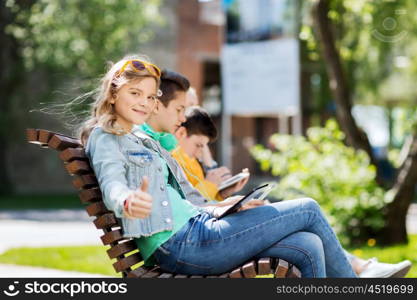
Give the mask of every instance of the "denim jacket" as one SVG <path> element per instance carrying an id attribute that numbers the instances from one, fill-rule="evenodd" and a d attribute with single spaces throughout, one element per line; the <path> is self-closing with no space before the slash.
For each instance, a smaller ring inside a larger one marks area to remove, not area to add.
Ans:
<path id="1" fill-rule="evenodd" d="M 181 168 L 166 150 L 162 148 L 159 144 L 136 129 L 128 134 L 120 136 L 105 132 L 102 128 L 96 127 L 91 133 L 86 146 L 86 152 L 99 183 L 103 196 L 103 200 L 107 208 L 115 213 L 116 217 L 121 218 L 125 237 L 132 237 L 149 236 L 162 231 L 173 229 L 172 212 L 166 184 L 164 178 L 160 161 L 158 155 L 165 159 L 173 177 L 172 186 L 178 190 L 185 200 L 191 202 L 201 211 L 212 212 L 213 207 L 202 207 L 214 202 L 206 199 L 189 183 Z M 123 217 L 123 201 L 135 190 L 141 186 L 142 178 L 146 175 L 149 179 L 149 187 L 148 192 L 152 195 L 153 199 L 151 214 L 146 218 L 138 218 L 132 219 Z"/>

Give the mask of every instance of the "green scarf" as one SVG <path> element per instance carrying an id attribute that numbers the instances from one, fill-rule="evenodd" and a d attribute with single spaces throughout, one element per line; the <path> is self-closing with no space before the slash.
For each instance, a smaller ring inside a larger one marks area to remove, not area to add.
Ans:
<path id="1" fill-rule="evenodd" d="M 163 132 L 156 132 L 151 126 L 146 123 L 143 123 L 143 124 L 139 126 L 139 128 L 153 139 L 159 142 L 161 146 L 169 152 L 173 151 L 177 146 L 178 142 L 175 136 L 169 133 Z"/>

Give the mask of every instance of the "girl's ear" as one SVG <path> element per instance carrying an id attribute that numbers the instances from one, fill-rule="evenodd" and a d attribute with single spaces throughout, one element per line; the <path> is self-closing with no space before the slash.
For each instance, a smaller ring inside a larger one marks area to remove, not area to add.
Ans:
<path id="1" fill-rule="evenodd" d="M 113 93 L 115 94 L 112 94 L 111 99 L 108 101 L 112 104 L 115 104 L 115 102 L 118 97 L 117 93 Z"/>

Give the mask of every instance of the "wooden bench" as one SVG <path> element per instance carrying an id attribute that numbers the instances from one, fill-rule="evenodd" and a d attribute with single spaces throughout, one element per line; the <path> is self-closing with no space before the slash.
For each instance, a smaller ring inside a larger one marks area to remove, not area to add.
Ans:
<path id="1" fill-rule="evenodd" d="M 284 260 L 272 258 L 263 258 L 247 262 L 240 267 L 227 273 L 214 276 L 192 276 L 188 275 L 167 273 L 158 267 L 147 267 L 143 266 L 143 260 L 134 241 L 130 238 L 124 238 L 120 220 L 115 217 L 114 213 L 108 210 L 102 200 L 102 195 L 100 190 L 94 173 L 85 154 L 84 149 L 79 140 L 69 136 L 40 129 L 27 129 L 27 139 L 29 143 L 37 144 L 43 148 L 56 149 L 59 153 L 59 158 L 64 162 L 64 166 L 67 171 L 73 178 L 72 182 L 74 187 L 79 191 L 80 200 L 89 216 L 95 217 L 93 222 L 97 229 L 103 230 L 103 234 L 101 238 L 103 244 L 111 247 L 106 251 L 110 259 L 117 259 L 113 266 L 116 272 L 121 272 L 123 277 L 146 278 L 239 278 L 251 278 L 261 275 L 272 275 L 278 278 L 292 277 L 297 278 L 301 277 L 301 273 L 296 266 L 290 264 Z"/>

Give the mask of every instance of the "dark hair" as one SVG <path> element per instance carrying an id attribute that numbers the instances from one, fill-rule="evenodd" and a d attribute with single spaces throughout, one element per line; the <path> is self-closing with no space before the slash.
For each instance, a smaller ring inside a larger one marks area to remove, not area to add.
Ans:
<path id="1" fill-rule="evenodd" d="M 200 135 L 207 136 L 212 143 L 217 137 L 217 130 L 212 119 L 211 119 L 209 115 L 203 108 L 196 106 L 192 106 L 188 108 L 185 113 L 186 121 L 181 125 L 186 128 L 188 136 L 195 135 Z"/>
<path id="2" fill-rule="evenodd" d="M 174 99 L 177 91 L 185 92 L 189 89 L 190 85 L 189 81 L 186 77 L 179 73 L 166 69 L 162 71 L 161 78 L 161 83 L 159 88 L 162 92 L 162 96 L 158 98 L 166 108 L 170 101 Z"/>

